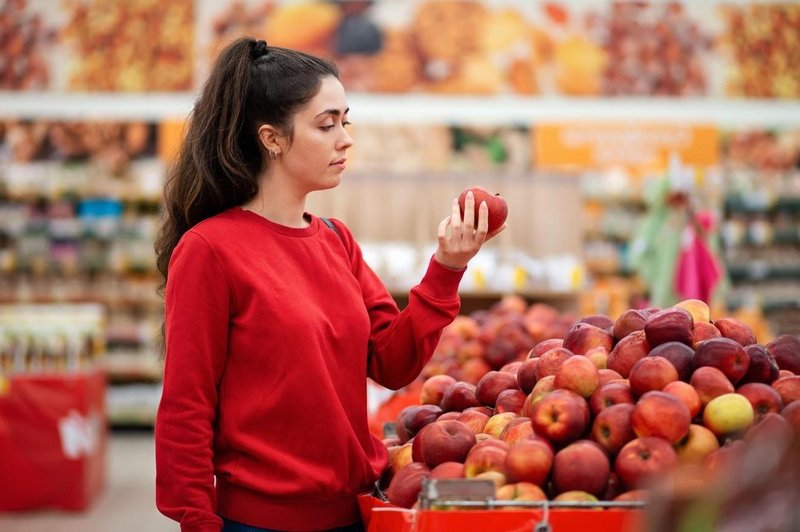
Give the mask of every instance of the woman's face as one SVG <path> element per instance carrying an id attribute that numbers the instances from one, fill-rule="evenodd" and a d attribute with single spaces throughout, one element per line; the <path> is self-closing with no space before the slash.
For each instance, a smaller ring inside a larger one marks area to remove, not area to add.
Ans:
<path id="1" fill-rule="evenodd" d="M 294 131 L 292 141 L 284 146 L 279 162 L 292 183 L 302 187 L 304 192 L 333 188 L 340 184 L 346 161 L 346 152 L 354 143 L 345 128 L 349 124 L 347 115 L 349 110 L 344 89 L 340 81 L 334 77 L 327 77 L 322 80 L 319 92 L 294 115 Z"/>

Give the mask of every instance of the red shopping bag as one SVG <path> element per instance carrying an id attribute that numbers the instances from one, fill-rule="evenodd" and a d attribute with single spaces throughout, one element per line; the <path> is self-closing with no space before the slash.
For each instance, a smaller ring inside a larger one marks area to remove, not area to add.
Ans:
<path id="1" fill-rule="evenodd" d="M 0 511 L 16 511 L 49 508 L 69 510 L 84 510 L 103 490 L 105 479 L 106 437 L 105 397 L 106 378 L 102 371 L 92 371 L 72 374 L 19 375 L 10 377 L 1 389 L 0 397 Z"/>

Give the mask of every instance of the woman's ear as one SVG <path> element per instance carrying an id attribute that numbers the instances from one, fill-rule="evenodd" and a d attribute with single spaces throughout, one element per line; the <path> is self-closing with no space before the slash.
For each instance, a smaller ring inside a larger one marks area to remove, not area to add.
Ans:
<path id="1" fill-rule="evenodd" d="M 268 152 L 273 159 L 279 155 L 281 151 L 281 146 L 279 142 L 280 134 L 272 125 L 265 124 L 259 127 L 258 132 L 259 140 L 264 149 Z"/>

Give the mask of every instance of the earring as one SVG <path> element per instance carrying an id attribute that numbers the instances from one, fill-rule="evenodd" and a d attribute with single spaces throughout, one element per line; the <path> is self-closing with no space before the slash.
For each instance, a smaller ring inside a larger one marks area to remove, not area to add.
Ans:
<path id="1" fill-rule="evenodd" d="M 270 159 L 275 160 L 277 159 L 277 152 L 274 150 L 269 150 Z"/>

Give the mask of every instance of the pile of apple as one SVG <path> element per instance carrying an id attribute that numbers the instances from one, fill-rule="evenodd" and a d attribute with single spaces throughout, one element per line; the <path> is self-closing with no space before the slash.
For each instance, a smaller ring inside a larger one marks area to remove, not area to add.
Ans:
<path id="1" fill-rule="evenodd" d="M 475 385 L 446 374 L 430 376 L 421 387 L 421 403 L 401 410 L 395 425 L 398 436 L 385 439 L 391 461 L 382 481 L 391 504 L 411 508 L 417 501 L 423 479 L 462 478 L 492 479 L 498 500 L 646 500 L 652 480 L 668 475 L 682 464 L 693 464 L 711 476 L 764 425 L 778 425 L 785 434 L 800 436 L 800 337 L 784 334 L 766 345 L 759 344 L 750 327 L 734 318 L 711 319 L 708 306 L 700 300 L 687 300 L 667 309 L 628 310 L 615 320 L 599 315 L 587 316 L 574 324 L 563 339 L 544 339 L 532 347 L 526 357 L 485 373 Z"/>
<path id="2" fill-rule="evenodd" d="M 530 305 L 520 296 L 506 296 L 487 310 L 476 311 L 467 316 L 461 315 L 445 328 L 431 360 L 423 371 L 423 378 L 441 374 L 447 374 L 458 380 L 475 384 L 491 370 L 498 370 L 508 363 L 526 358 L 532 347 L 542 340 L 552 338 L 563 338 L 575 320 L 575 315 L 560 312 L 553 306 L 541 303 Z"/>

